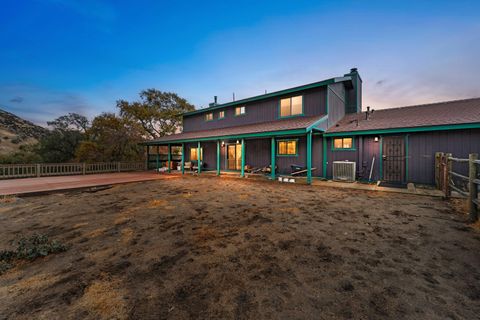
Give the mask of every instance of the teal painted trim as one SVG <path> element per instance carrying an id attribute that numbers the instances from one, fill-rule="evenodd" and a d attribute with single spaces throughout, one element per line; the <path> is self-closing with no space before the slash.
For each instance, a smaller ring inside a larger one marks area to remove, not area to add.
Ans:
<path id="1" fill-rule="evenodd" d="M 181 164 L 181 168 L 182 176 L 185 172 L 185 165 L 184 167 L 185 161 L 185 146 L 182 142 L 182 147 Z"/>
<path id="2" fill-rule="evenodd" d="M 302 110 L 300 114 L 291 115 L 287 116 L 282 116 L 281 113 L 281 100 L 288 99 L 290 99 L 290 114 L 292 111 L 292 107 L 291 100 L 293 97 L 297 97 L 298 96 L 293 96 L 281 98 L 278 101 L 278 114 L 277 119 L 285 119 L 297 117 L 304 116 L 304 96 L 303 94 L 301 95 L 302 99 Z"/>
<path id="3" fill-rule="evenodd" d="M 226 139 L 231 139 L 254 138 L 263 138 L 275 136 L 301 135 L 305 135 L 306 131 L 305 129 L 295 129 L 293 130 L 273 131 L 269 132 L 257 133 L 253 133 L 237 135 L 223 136 L 218 136 L 202 138 L 183 139 L 173 140 L 162 142 L 158 142 L 154 141 L 141 143 L 141 144 L 150 146 L 157 145 L 163 145 L 174 142 L 178 143 L 182 143 L 202 141 L 213 141 L 219 139 L 221 140 Z"/>
<path id="4" fill-rule="evenodd" d="M 331 151 L 356 151 L 356 140 L 354 136 L 345 136 L 340 138 L 352 138 L 352 148 L 335 148 L 334 145 L 334 139 L 332 139 L 331 147 Z M 341 137 L 337 137 L 335 138 L 339 138 Z"/>
<path id="5" fill-rule="evenodd" d="M 243 138 L 241 141 L 241 177 L 243 178 L 245 175 L 245 170 L 244 172 L 245 166 L 245 142 Z"/>
<path id="6" fill-rule="evenodd" d="M 311 131 L 307 133 L 307 160 L 306 158 L 307 166 L 307 183 L 310 184 L 311 184 L 312 180 L 312 133 Z"/>
<path id="7" fill-rule="evenodd" d="M 409 178 L 409 134 L 406 134 L 405 137 L 405 152 L 406 156 L 405 161 L 405 182 L 407 182 L 408 184 Z"/>
<path id="8" fill-rule="evenodd" d="M 383 180 L 383 136 L 380 136 L 380 142 L 379 149 L 380 147 L 379 154 L 379 172 L 380 180 Z"/>
<path id="9" fill-rule="evenodd" d="M 201 153 L 201 145 L 200 141 L 198 141 L 197 150 L 197 160 L 198 174 L 202 173 L 201 172 L 201 165 L 203 161 L 203 155 Z"/>
<path id="10" fill-rule="evenodd" d="M 234 106 L 256 101 L 289 94 L 301 91 L 324 86 L 338 82 L 351 81 L 352 77 L 348 76 L 342 77 L 332 78 L 318 82 L 313 83 L 291 88 L 278 91 L 270 93 L 239 100 L 203 109 L 196 110 L 184 113 L 183 116 L 187 116 L 200 113 L 207 112 L 218 109 L 227 107 Z"/>
<path id="11" fill-rule="evenodd" d="M 328 115 L 326 115 L 321 118 L 313 123 L 313 124 L 306 128 L 306 130 L 307 132 L 312 130 L 315 129 L 323 132 L 325 130 L 323 130 L 316 128 L 318 125 L 327 120 L 328 120 Z"/>
<path id="12" fill-rule="evenodd" d="M 276 156 L 279 157 L 298 157 L 298 143 L 299 139 L 277 139 L 276 142 L 277 151 Z M 279 154 L 279 143 L 283 141 L 296 141 L 296 146 L 295 154 Z"/>
<path id="13" fill-rule="evenodd" d="M 366 130 L 343 132 L 326 133 L 325 135 L 329 137 L 341 136 L 360 135 L 388 134 L 393 133 L 411 133 L 415 132 L 438 131 L 452 130 L 471 129 L 475 129 L 480 128 L 480 123 L 466 123 L 468 124 L 446 125 L 431 126 L 417 127 L 397 128 L 391 129 Z"/>
<path id="14" fill-rule="evenodd" d="M 217 165 L 216 163 L 217 169 L 217 176 L 220 176 L 220 166 L 221 168 L 220 164 L 221 158 L 220 160 L 221 156 L 220 147 L 220 142 L 221 141 L 217 140 Z"/>
<path id="15" fill-rule="evenodd" d="M 171 146 L 172 145 L 168 144 L 168 173 L 171 173 Z"/>
<path id="16" fill-rule="evenodd" d="M 276 144 L 275 137 L 272 137 L 271 140 L 271 176 L 272 180 L 275 180 L 276 176 L 275 178 L 276 156 Z"/>
<path id="17" fill-rule="evenodd" d="M 323 145 L 322 149 L 323 153 L 322 161 L 323 167 L 323 177 L 326 178 L 327 176 L 327 165 L 328 155 L 327 148 L 328 150 L 327 143 L 327 138 L 324 134 L 323 139 Z"/>

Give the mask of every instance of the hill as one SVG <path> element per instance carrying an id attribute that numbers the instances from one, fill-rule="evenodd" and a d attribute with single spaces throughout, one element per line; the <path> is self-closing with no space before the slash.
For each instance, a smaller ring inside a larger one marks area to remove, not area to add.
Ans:
<path id="1" fill-rule="evenodd" d="M 0 155 L 5 155 L 19 150 L 20 146 L 27 144 L 32 144 L 38 141 L 38 139 L 45 135 L 49 131 L 41 126 L 36 125 L 9 112 L 0 109 Z"/>

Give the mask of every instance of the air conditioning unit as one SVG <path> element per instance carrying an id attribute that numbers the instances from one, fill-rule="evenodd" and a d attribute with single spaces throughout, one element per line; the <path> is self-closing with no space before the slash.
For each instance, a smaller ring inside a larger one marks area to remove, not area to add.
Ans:
<path id="1" fill-rule="evenodd" d="M 352 182 L 356 180 L 355 178 L 356 168 L 356 164 L 355 162 L 345 161 L 334 161 L 333 164 L 333 180 L 340 181 L 345 181 Z"/>

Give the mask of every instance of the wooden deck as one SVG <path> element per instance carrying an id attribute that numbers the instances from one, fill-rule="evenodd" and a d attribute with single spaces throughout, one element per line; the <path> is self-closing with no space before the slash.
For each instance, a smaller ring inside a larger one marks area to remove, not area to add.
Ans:
<path id="1" fill-rule="evenodd" d="M 83 175 L 67 176 L 49 177 L 31 178 L 4 180 L 0 181 L 0 196 L 11 195 L 22 195 L 36 193 L 42 193 L 55 191 L 96 187 L 108 185 L 162 179 L 170 179 L 180 177 L 177 175 L 165 175 L 152 172 L 129 172 L 127 173 L 115 173 L 99 174 Z"/>

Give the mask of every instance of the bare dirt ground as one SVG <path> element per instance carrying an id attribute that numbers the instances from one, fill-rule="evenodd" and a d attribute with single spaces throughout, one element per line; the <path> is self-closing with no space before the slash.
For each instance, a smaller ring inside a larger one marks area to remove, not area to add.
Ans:
<path id="1" fill-rule="evenodd" d="M 0 249 L 8 248 L 9 241 L 22 235 L 44 234 L 67 245 L 69 250 L 29 262 L 21 262 L 0 276 L 0 318 L 11 319 L 341 319 L 478 319 L 480 312 L 480 233 L 464 223 L 465 217 L 456 213 L 443 199 L 409 195 L 293 185 L 213 177 L 187 177 L 177 179 L 120 185 L 96 193 L 74 192 L 25 198 L 0 208 Z"/>

